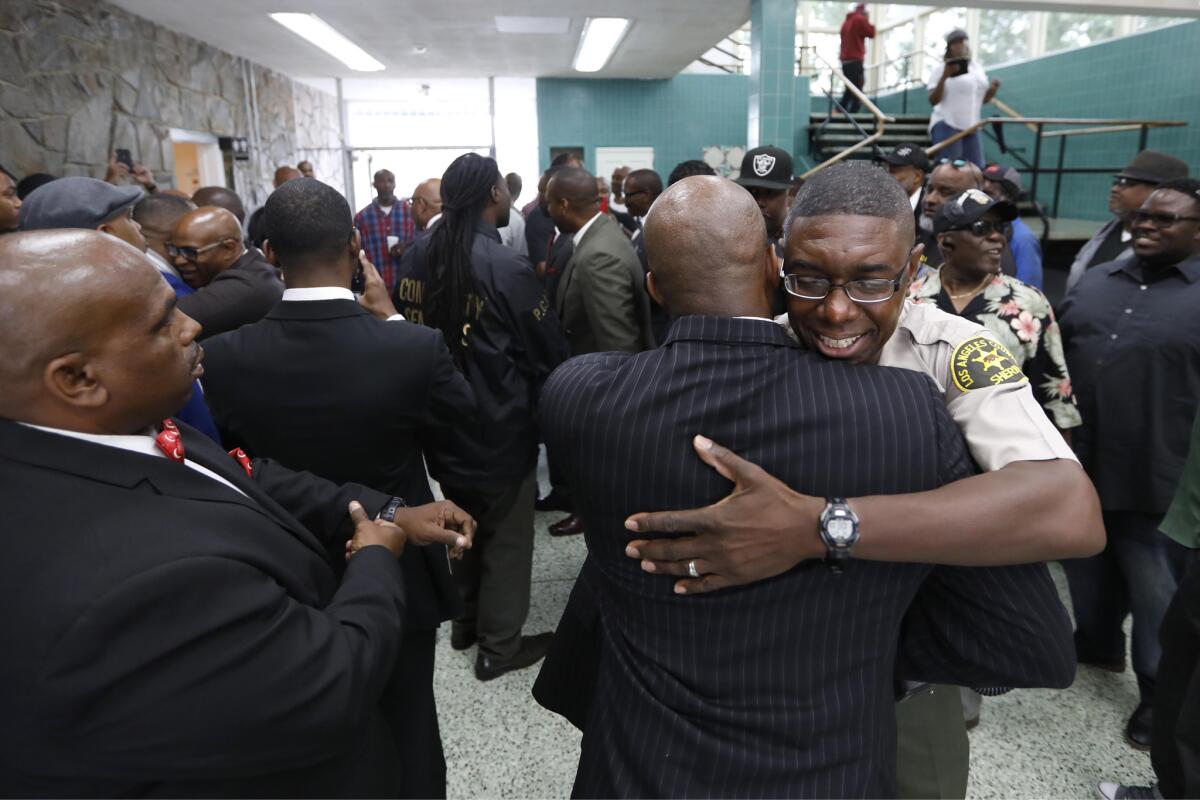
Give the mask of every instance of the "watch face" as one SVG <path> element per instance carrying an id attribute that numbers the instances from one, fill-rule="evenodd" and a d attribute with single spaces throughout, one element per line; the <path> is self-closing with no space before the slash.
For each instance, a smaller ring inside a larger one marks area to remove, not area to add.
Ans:
<path id="1" fill-rule="evenodd" d="M 844 518 L 835 518 L 829 520 L 826 527 L 828 535 L 833 541 L 840 543 L 851 541 L 854 535 L 855 526 L 852 520 Z"/>

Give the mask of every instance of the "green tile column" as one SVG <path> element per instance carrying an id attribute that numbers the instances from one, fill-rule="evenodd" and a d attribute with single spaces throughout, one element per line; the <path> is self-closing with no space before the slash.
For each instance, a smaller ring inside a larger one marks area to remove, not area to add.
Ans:
<path id="1" fill-rule="evenodd" d="M 805 121 L 798 116 L 794 75 L 796 0 L 751 0 L 751 70 L 748 103 L 748 147 L 774 145 L 791 150 L 796 137 L 796 130 Z"/>

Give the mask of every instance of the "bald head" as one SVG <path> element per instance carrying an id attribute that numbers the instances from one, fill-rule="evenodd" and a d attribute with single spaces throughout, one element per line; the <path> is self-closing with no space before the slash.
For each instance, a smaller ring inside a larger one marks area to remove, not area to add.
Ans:
<path id="1" fill-rule="evenodd" d="M 753 197 L 737 184 L 719 177 L 693 176 L 676 182 L 660 196 L 650 209 L 643 226 L 653 286 L 672 316 L 695 314 L 734 316 L 746 313 L 748 305 L 769 307 L 766 291 L 774 273 L 764 220 Z"/>
<path id="2" fill-rule="evenodd" d="M 279 167 L 275 170 L 273 182 L 275 189 L 291 180 L 303 177 L 302 173 L 296 167 L 284 165 Z"/>
<path id="3" fill-rule="evenodd" d="M 94 230 L 52 230 L 13 234 L 0 239 L 0 416 L 66 429 L 102 433 L 130 433 L 178 409 L 186 401 L 200 351 L 192 344 L 199 326 L 174 310 L 174 293 L 140 251 L 126 243 Z M 186 337 L 166 341 L 158 321 L 187 326 Z"/>
<path id="4" fill-rule="evenodd" d="M 179 253 L 172 259 L 183 280 L 194 288 L 206 287 L 216 275 L 232 266 L 246 252 L 242 242 L 242 229 L 235 215 L 224 208 L 212 207 L 202 207 L 183 215 L 174 225 L 168 243 Z"/>
<path id="5" fill-rule="evenodd" d="M 441 187 L 442 183 L 441 179 L 431 178 L 419 184 L 412 194 L 411 205 L 414 221 L 418 230 L 425 230 L 432 218 L 442 211 Z"/>
<path id="6" fill-rule="evenodd" d="M 242 201 L 237 193 L 225 187 L 210 186 L 197 189 L 192 196 L 192 200 L 196 206 L 201 207 L 209 206 L 223 208 L 234 214 L 240 223 L 245 223 L 245 210 Z"/>

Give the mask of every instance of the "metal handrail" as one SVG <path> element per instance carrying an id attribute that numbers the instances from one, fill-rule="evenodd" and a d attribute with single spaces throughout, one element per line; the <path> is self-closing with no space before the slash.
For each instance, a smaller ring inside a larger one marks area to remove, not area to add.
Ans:
<path id="1" fill-rule="evenodd" d="M 835 67 L 813 49 L 813 56 L 827 67 L 835 78 L 839 79 L 864 107 L 875 118 L 875 132 L 798 176 L 805 180 L 820 171 L 844 159 L 879 140 L 884 135 L 887 123 L 896 119 L 885 114 L 856 86 L 845 76 L 839 68 Z M 848 118 L 859 128 L 860 132 L 865 133 L 853 118 L 847 113 Z M 837 103 L 832 99 L 832 85 L 829 94 L 831 103 Z"/>
<path id="2" fill-rule="evenodd" d="M 1036 204 L 1038 193 L 1039 177 L 1044 173 L 1054 176 L 1054 197 L 1051 215 L 1057 218 L 1063 178 L 1067 174 L 1097 174 L 1110 172 L 1115 168 L 1093 167 L 1066 167 L 1066 143 L 1074 136 L 1121 132 L 1140 131 L 1138 151 L 1146 149 L 1149 131 L 1154 129 L 1187 126 L 1185 121 L 1122 119 L 1077 119 L 1057 117 L 990 117 L 926 149 L 926 153 L 932 156 L 947 146 L 990 125 L 1021 124 L 1033 127 L 1034 141 L 1032 161 L 1026 162 L 1031 173 L 1029 196 Z M 1042 143 L 1047 138 L 1058 138 L 1057 167 L 1042 167 Z M 1047 125 L 1083 125 L 1069 130 L 1045 131 Z"/>
<path id="3" fill-rule="evenodd" d="M 1103 131 L 1115 132 L 1120 131 L 1135 131 L 1141 128 L 1164 128 L 1185 126 L 1187 122 L 1167 120 L 1076 120 L 1064 118 L 1060 116 L 990 116 L 934 145 L 925 149 L 925 155 L 931 156 L 948 145 L 953 144 L 988 125 L 999 125 L 1018 124 L 1028 126 L 1033 125 L 1033 132 L 1038 132 L 1038 126 L 1047 125 L 1081 125 L 1096 126 L 1096 128 L 1078 128 L 1089 133 L 1099 133 Z M 1055 136 L 1055 131 L 1039 133 L 1043 137 Z M 1071 131 L 1057 131 L 1058 136 L 1068 136 Z"/>

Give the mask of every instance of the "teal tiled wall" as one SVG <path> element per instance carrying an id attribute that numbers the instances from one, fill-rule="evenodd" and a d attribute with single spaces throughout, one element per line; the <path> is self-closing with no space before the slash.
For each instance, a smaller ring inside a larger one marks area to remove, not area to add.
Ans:
<path id="1" fill-rule="evenodd" d="M 656 170 L 665 179 L 674 166 L 684 160 L 702 158 L 702 147 L 714 145 L 746 145 L 748 79 L 744 76 L 682 75 L 666 80 L 538 79 L 537 94 L 540 158 L 542 170 L 549 166 L 551 147 L 584 147 L 586 164 L 593 164 L 595 147 L 654 146 Z"/>
<path id="2" fill-rule="evenodd" d="M 749 79 L 745 76 L 680 75 L 666 80 L 537 79 L 537 94 L 540 168 L 548 167 L 551 147 L 584 147 L 586 163 L 593 164 L 596 147 L 653 146 L 655 151 L 655 168 L 664 179 L 680 161 L 702 158 L 702 148 L 713 145 L 743 146 L 747 144 Z M 793 149 L 806 141 L 808 79 L 796 79 L 795 84 L 796 119 L 800 121 L 792 140 L 764 142 Z"/>
<path id="3" fill-rule="evenodd" d="M 988 71 L 1003 82 L 998 96 L 1024 116 L 1182 120 L 1189 124 L 1183 128 L 1151 130 L 1147 146 L 1186 160 L 1195 176 L 1200 170 L 1200 20 L 1054 54 L 1042 58 Z M 1137 153 L 1139 133 L 1125 132 L 1067 138 L 1066 167 L 1115 167 L 1127 163 Z M 1058 216 L 1073 218 L 1107 220 L 1107 194 L 1111 181 L 1110 174 L 1064 176 Z M 1034 136 L 1021 126 L 1005 125 L 1007 145 L 1024 148 L 1020 155 L 1032 162 Z M 924 86 L 909 92 L 908 113 L 929 113 Z M 1039 178 L 1038 199 L 1049 208 L 1054 200 L 1053 175 Z M 1044 168 L 1057 165 L 1058 141 L 1044 139 L 1041 163 Z M 1017 166 L 1013 159 L 1002 154 L 995 142 L 985 136 L 987 159 Z M 901 108 L 900 94 L 880 98 L 880 108 L 897 114 Z M 1001 115 L 991 107 L 985 107 L 985 114 Z"/>

